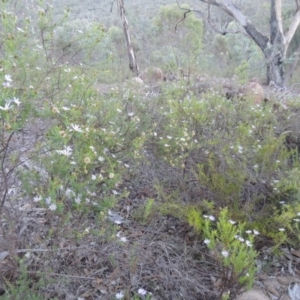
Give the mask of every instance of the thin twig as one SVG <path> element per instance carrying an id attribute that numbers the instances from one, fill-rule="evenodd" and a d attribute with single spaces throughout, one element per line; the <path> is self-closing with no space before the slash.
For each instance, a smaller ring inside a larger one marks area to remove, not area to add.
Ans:
<path id="1" fill-rule="evenodd" d="M 178 21 L 175 26 L 175 32 L 177 31 L 177 27 L 179 23 L 181 23 L 185 18 L 186 20 L 187 14 L 188 14 L 193 11 L 190 9 L 181 7 L 177 0 L 177 3 L 180 9 L 185 10 L 183 17 L 183 18 Z"/>
<path id="2" fill-rule="evenodd" d="M 96 277 L 90 277 L 82 276 L 70 275 L 55 273 L 51 273 L 32 271 L 27 271 L 28 274 L 35 275 L 45 274 L 46 275 L 57 276 L 69 278 L 83 279 L 88 280 L 96 280 Z"/>
<path id="3" fill-rule="evenodd" d="M 88 247 L 86 246 L 82 246 L 78 247 L 68 247 L 53 249 L 43 249 L 39 248 L 33 249 L 20 249 L 12 250 L 11 252 L 20 253 L 37 252 L 46 252 L 61 251 L 65 251 L 67 250 L 72 251 L 81 249 L 85 249 Z M 10 251 L 2 251 L 4 252 L 0 252 L 1 253 L 9 252 Z"/>
<path id="4" fill-rule="evenodd" d="M 7 155 L 8 149 L 9 144 L 15 132 L 12 132 L 9 136 L 9 137 L 4 147 L 5 149 L 1 162 L 1 172 L 3 176 L 4 193 L 2 199 L 1 198 L 0 209 L 0 215 L 1 217 L 3 207 L 6 200 L 7 195 L 8 191 L 8 180 L 7 176 L 8 176 L 4 166 L 5 160 Z"/>

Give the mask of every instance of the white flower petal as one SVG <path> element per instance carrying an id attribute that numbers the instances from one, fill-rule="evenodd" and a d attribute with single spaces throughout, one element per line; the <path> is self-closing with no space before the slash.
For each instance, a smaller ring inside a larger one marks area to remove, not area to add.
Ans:
<path id="1" fill-rule="evenodd" d="M 124 293 L 122 291 L 120 292 L 119 292 L 115 295 L 116 299 L 122 299 L 124 297 Z"/>
<path id="2" fill-rule="evenodd" d="M 148 293 L 147 292 L 145 289 L 141 288 L 138 289 L 138 294 L 142 296 L 144 296 Z"/>
<path id="3" fill-rule="evenodd" d="M 57 205 L 54 203 L 53 203 L 49 205 L 49 209 L 52 211 L 55 211 L 57 209 Z"/>
<path id="4" fill-rule="evenodd" d="M 225 258 L 229 256 L 229 252 L 226 250 L 224 250 L 220 253 L 222 253 L 223 257 L 225 257 Z"/>
<path id="5" fill-rule="evenodd" d="M 204 243 L 208 245 L 210 242 L 210 240 L 209 239 L 205 239 L 204 242 Z"/>
<path id="6" fill-rule="evenodd" d="M 120 240 L 121 241 L 125 243 L 126 241 L 127 243 L 127 238 L 125 237 L 121 237 Z"/>
<path id="7" fill-rule="evenodd" d="M 207 217 L 209 218 L 208 219 L 212 221 L 215 221 L 215 217 L 211 215 Z"/>

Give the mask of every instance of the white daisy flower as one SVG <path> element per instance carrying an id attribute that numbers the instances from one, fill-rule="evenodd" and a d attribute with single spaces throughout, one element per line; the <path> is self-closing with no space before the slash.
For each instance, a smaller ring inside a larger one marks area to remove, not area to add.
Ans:
<path id="1" fill-rule="evenodd" d="M 122 299 L 124 297 L 124 293 L 122 291 L 120 292 L 119 292 L 115 295 L 116 299 Z"/>
<path id="2" fill-rule="evenodd" d="M 204 242 L 204 243 L 208 245 L 210 242 L 210 240 L 209 239 L 205 239 Z"/>
<path id="3" fill-rule="evenodd" d="M 13 100 L 13 101 L 18 107 L 21 103 L 18 98 L 14 97 Z"/>
<path id="4" fill-rule="evenodd" d="M 80 197 L 76 197 L 74 200 L 76 204 L 80 204 L 82 200 L 81 199 Z"/>
<path id="5" fill-rule="evenodd" d="M 52 200 L 51 201 L 51 197 L 47 197 L 45 200 L 46 204 L 49 205 L 50 205 Z"/>
<path id="6" fill-rule="evenodd" d="M 252 243 L 248 240 L 245 241 L 245 242 L 248 247 L 252 247 Z"/>
<path id="7" fill-rule="evenodd" d="M 227 250 L 223 250 L 221 253 L 224 258 L 225 256 L 225 258 L 229 256 L 229 252 Z"/>
<path id="8" fill-rule="evenodd" d="M 212 221 L 215 221 L 215 217 L 211 215 L 207 217 L 209 218 L 208 219 Z"/>
<path id="9" fill-rule="evenodd" d="M 62 150 L 56 150 L 57 153 L 63 155 L 67 156 L 68 157 L 72 155 L 72 148 L 69 146 L 64 146 L 66 147 Z"/>
<path id="10" fill-rule="evenodd" d="M 6 73 L 5 77 L 5 81 L 10 82 L 14 81 L 12 80 L 12 76 L 11 75 L 7 75 Z"/>
<path id="11" fill-rule="evenodd" d="M 57 205 L 55 203 L 51 203 L 49 206 L 49 208 L 51 211 L 55 211 L 57 209 Z"/>
<path id="12" fill-rule="evenodd" d="M 142 296 L 144 296 L 148 293 L 147 292 L 145 289 L 141 288 L 138 289 L 138 294 Z"/>
<path id="13" fill-rule="evenodd" d="M 33 199 L 34 202 L 38 202 L 42 200 L 42 197 L 40 196 L 35 196 Z"/>
<path id="14" fill-rule="evenodd" d="M 7 102 L 7 104 L 6 102 L 4 107 L 0 106 L 0 110 L 7 111 L 12 108 L 11 103 Z"/>
<path id="15" fill-rule="evenodd" d="M 71 127 L 70 131 L 75 131 L 81 133 L 84 131 L 80 128 L 80 126 L 76 124 L 72 124 L 70 125 Z"/>

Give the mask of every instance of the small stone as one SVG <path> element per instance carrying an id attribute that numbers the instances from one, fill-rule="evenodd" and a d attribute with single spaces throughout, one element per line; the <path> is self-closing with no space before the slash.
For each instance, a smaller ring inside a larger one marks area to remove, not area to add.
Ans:
<path id="1" fill-rule="evenodd" d="M 254 288 L 250 290 L 246 292 L 245 292 L 237 297 L 236 300 L 270 300 L 268 296 L 264 294 L 265 293 L 261 290 L 256 288 Z"/>

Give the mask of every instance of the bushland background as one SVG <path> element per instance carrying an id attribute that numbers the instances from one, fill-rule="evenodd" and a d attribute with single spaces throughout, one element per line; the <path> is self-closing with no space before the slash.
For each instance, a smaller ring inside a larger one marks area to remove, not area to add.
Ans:
<path id="1" fill-rule="evenodd" d="M 129 70 L 126 43 L 116 4 L 109 1 L 27 1 L 1 1 L 0 120 L 0 181 L 0 288 L 0 299 L 293 299 L 299 299 L 300 176 L 299 163 L 300 136 L 298 83 L 299 77 L 298 63 L 299 29 L 295 34 L 284 62 L 287 78 L 284 86 L 266 86 L 265 60 L 261 51 L 234 21 L 218 8 L 210 7 L 210 24 L 207 20 L 207 6 L 199 1 L 188 1 L 180 8 L 173 1 L 125 1 L 125 7 L 132 41 L 140 71 L 149 70 L 143 83 Z M 235 1 L 237 5 L 264 34 L 268 34 L 270 1 Z M 282 8 L 283 27 L 288 27 L 297 3 L 284 1 Z M 183 19 L 183 10 L 190 7 L 198 10 Z M 157 76 L 158 68 L 166 77 Z"/>

